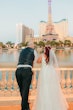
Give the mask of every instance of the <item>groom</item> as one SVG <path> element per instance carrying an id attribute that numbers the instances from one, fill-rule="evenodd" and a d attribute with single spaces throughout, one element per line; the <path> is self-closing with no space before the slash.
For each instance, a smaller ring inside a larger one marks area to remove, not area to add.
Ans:
<path id="1" fill-rule="evenodd" d="M 29 42 L 27 47 L 21 51 L 19 58 L 19 59 L 16 71 L 15 73 L 16 77 L 20 92 L 22 100 L 21 105 L 21 110 L 30 110 L 29 107 L 28 98 L 30 86 L 32 78 L 32 74 L 33 74 L 32 70 L 34 58 L 35 58 L 37 54 L 35 53 L 36 51 L 34 49 L 34 43 L 30 42 Z"/>

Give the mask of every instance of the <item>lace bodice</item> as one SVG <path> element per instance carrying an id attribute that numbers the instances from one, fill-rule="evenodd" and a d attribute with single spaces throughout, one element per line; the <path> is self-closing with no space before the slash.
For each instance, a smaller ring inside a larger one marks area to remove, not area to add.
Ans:
<path id="1" fill-rule="evenodd" d="M 47 65 L 45 59 L 44 55 L 42 55 L 42 66 L 48 65 L 52 65 L 53 66 L 58 67 L 58 64 L 56 56 L 53 50 L 51 48 L 49 55 L 49 61 Z"/>

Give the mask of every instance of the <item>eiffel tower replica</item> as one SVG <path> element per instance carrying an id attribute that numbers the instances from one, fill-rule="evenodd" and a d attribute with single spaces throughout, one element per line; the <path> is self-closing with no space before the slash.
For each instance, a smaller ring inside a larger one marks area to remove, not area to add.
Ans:
<path id="1" fill-rule="evenodd" d="M 48 41 L 51 40 L 49 41 L 56 40 L 58 39 L 58 35 L 55 31 L 54 26 L 52 21 L 52 17 L 51 4 L 51 0 L 48 0 L 48 7 L 49 5 L 48 10 L 48 21 L 46 27 L 45 34 L 41 36 L 43 36 L 43 40 L 46 40 Z"/>

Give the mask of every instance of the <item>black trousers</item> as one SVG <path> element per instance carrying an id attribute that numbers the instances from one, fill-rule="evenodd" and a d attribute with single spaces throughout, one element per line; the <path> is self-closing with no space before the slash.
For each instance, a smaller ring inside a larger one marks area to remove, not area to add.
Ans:
<path id="1" fill-rule="evenodd" d="M 28 98 L 30 86 L 32 78 L 32 72 L 31 68 L 27 67 L 25 68 L 21 67 L 23 68 L 18 68 L 15 73 L 17 82 L 19 87 L 20 92 L 22 100 L 21 105 L 21 110 L 30 110 L 29 107 Z"/>

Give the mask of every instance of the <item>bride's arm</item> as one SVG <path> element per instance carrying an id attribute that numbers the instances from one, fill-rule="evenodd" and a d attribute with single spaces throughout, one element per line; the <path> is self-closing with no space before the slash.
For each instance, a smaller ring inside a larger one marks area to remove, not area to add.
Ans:
<path id="1" fill-rule="evenodd" d="M 42 56 L 41 54 L 37 60 L 37 63 L 41 63 L 42 61 Z"/>

